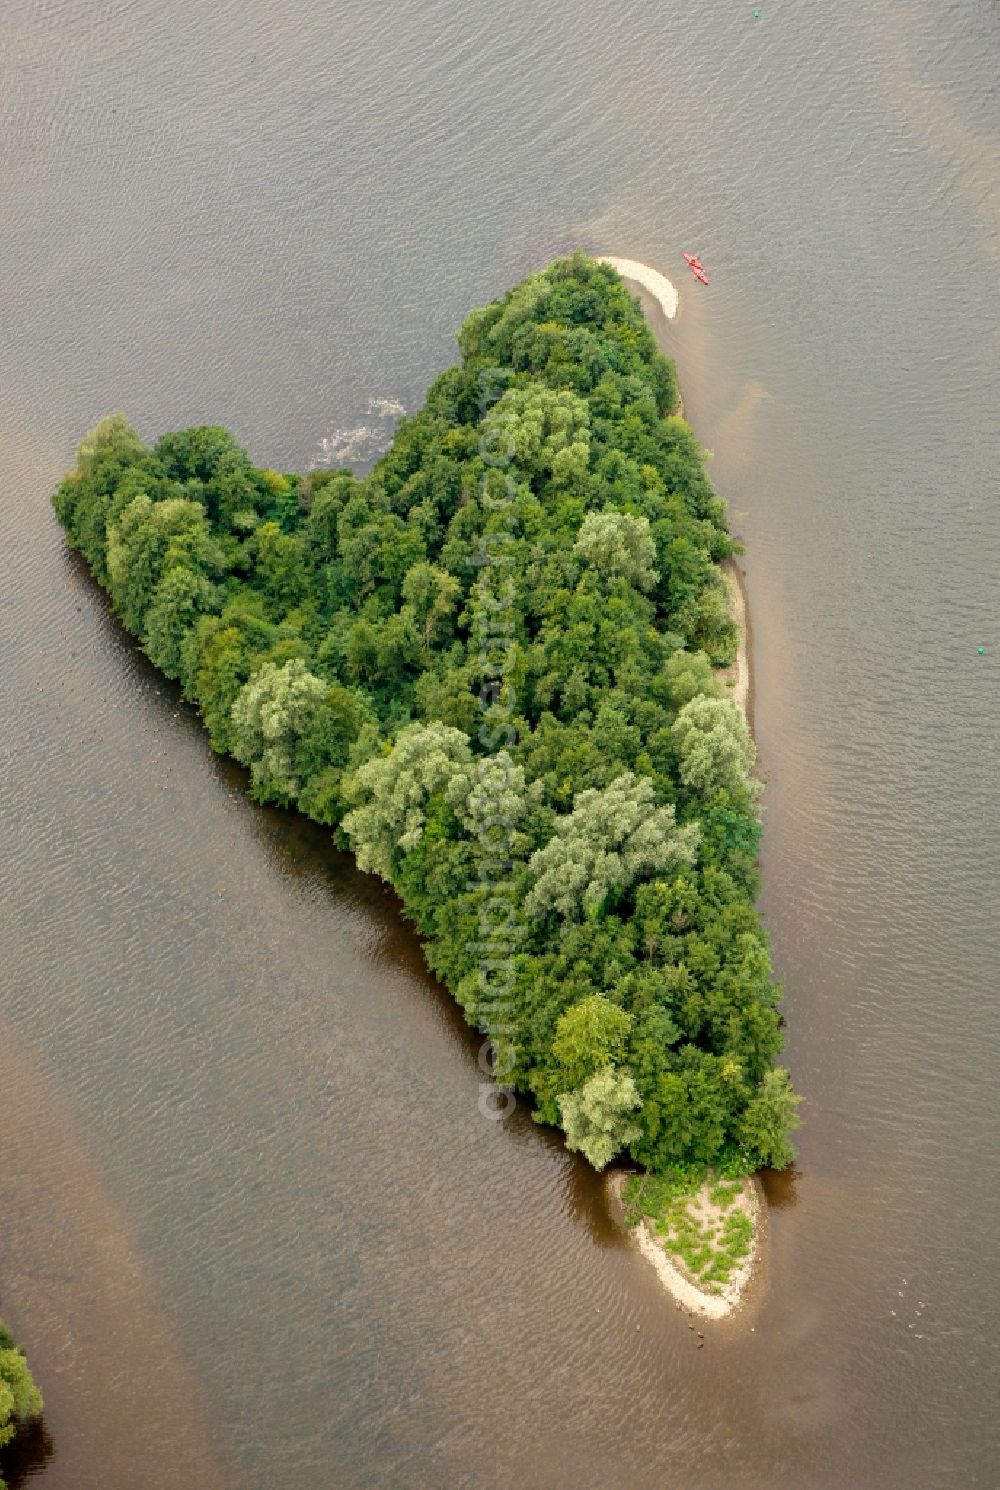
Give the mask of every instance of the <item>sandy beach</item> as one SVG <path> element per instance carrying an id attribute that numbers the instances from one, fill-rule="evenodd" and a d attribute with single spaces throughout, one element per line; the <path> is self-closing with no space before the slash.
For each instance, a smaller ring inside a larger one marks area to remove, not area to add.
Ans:
<path id="1" fill-rule="evenodd" d="M 749 662 L 749 643 L 750 629 L 745 584 L 736 559 L 729 559 L 720 566 L 728 590 L 730 611 L 738 631 L 737 653 L 730 668 L 726 669 L 726 675 L 732 682 L 730 697 L 744 715 L 753 733 L 751 673 Z"/>
<path id="2" fill-rule="evenodd" d="M 607 264 L 614 268 L 622 278 L 634 281 L 647 290 L 657 301 L 667 319 L 672 320 L 677 314 L 679 303 L 678 291 L 671 281 L 658 271 L 638 261 L 614 256 L 600 256 L 598 262 Z"/>
<path id="3" fill-rule="evenodd" d="M 750 1253 L 718 1294 L 709 1294 L 690 1278 L 683 1266 L 668 1253 L 663 1243 L 646 1220 L 637 1223 L 631 1233 L 642 1255 L 652 1264 L 662 1285 L 682 1307 L 708 1318 L 721 1319 L 733 1313 L 739 1305 L 760 1256 L 764 1201 L 759 1179 L 748 1177 L 734 1205 L 750 1217 L 753 1229 Z M 748 639 L 749 635 L 748 614 L 742 574 L 735 560 L 729 560 L 721 566 L 729 595 L 730 610 L 737 626 L 739 639 L 734 664 L 723 674 L 732 681 L 731 698 L 744 714 L 752 730 L 752 697 Z M 691 1209 L 702 1224 L 718 1227 L 723 1219 L 723 1212 L 710 1198 L 711 1183 L 705 1183 L 692 1200 Z M 626 1176 L 619 1172 L 609 1178 L 614 1211 L 622 1213 L 622 1195 Z"/>
<path id="4" fill-rule="evenodd" d="M 754 1229 L 750 1253 L 718 1294 L 707 1294 L 670 1255 L 647 1221 L 640 1221 L 630 1232 L 643 1256 L 653 1265 L 663 1286 L 679 1304 L 708 1318 L 721 1319 L 734 1312 L 752 1275 L 759 1255 L 763 1200 L 758 1180 L 748 1177 L 735 1205 L 750 1217 Z M 728 592 L 730 612 L 737 626 L 738 644 L 733 664 L 722 674 L 732 685 L 729 696 L 747 719 L 752 731 L 752 693 L 749 654 L 749 618 L 743 576 L 734 558 L 720 565 Z M 656 299 L 668 321 L 674 319 L 680 299 L 674 285 L 660 272 L 643 263 L 627 258 L 604 256 L 599 261 L 610 265 L 625 279 L 640 285 Z M 721 1223 L 722 1211 L 710 1201 L 710 1184 L 703 1185 L 692 1201 L 692 1209 L 702 1223 L 715 1224 Z M 625 1176 L 619 1172 L 611 1176 L 608 1183 L 615 1211 L 621 1210 Z M 670 348 L 660 347 L 668 356 Z"/>
<path id="5" fill-rule="evenodd" d="M 721 1319 L 731 1315 L 740 1303 L 758 1261 L 763 1201 L 758 1179 L 751 1177 L 746 1179 L 734 1206 L 749 1216 L 753 1227 L 753 1239 L 750 1252 L 718 1294 L 710 1294 L 693 1281 L 681 1263 L 672 1256 L 646 1220 L 638 1222 L 630 1231 L 640 1252 L 653 1266 L 662 1285 L 681 1306 L 706 1318 Z M 704 1184 L 691 1204 L 701 1222 L 720 1223 L 724 1212 L 710 1200 L 710 1184 Z M 608 1178 L 615 1212 L 623 1212 L 623 1191 L 627 1176 L 620 1171 Z"/>
<path id="6" fill-rule="evenodd" d="M 728 560 L 720 566 L 728 589 L 730 610 L 738 628 L 739 640 L 736 658 L 725 674 L 733 683 L 731 697 L 744 714 L 752 730 L 752 696 L 748 646 L 749 630 L 745 587 L 736 560 Z M 669 321 L 676 316 L 679 305 L 679 294 L 673 283 L 657 270 L 639 261 L 617 256 L 603 255 L 597 260 L 614 268 L 622 278 L 640 285 L 654 297 Z M 670 356 L 670 348 L 660 346 L 664 353 Z"/>

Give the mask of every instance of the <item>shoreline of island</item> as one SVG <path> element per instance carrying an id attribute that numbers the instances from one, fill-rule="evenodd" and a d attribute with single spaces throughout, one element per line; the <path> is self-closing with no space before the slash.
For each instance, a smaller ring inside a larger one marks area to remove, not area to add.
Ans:
<path id="1" fill-rule="evenodd" d="M 626 1207 L 624 1193 L 629 1173 L 619 1169 L 608 1176 L 607 1187 L 610 1209 L 615 1220 L 627 1231 L 642 1255 L 653 1267 L 660 1283 L 681 1309 L 714 1320 L 729 1318 L 743 1303 L 750 1284 L 759 1272 L 762 1260 L 762 1240 L 766 1211 L 766 1201 L 759 1175 L 748 1176 L 743 1180 L 740 1193 L 731 1209 L 739 1210 L 750 1219 L 752 1241 L 748 1254 L 717 1293 L 709 1293 L 695 1281 L 655 1234 L 647 1218 L 630 1226 L 625 1218 Z M 695 1194 L 700 1210 L 721 1220 L 723 1213 L 709 1198 L 710 1183 L 706 1181 Z"/>
<path id="2" fill-rule="evenodd" d="M 754 698 L 753 675 L 750 661 L 752 641 L 752 628 L 747 590 L 744 574 L 735 557 L 722 562 L 720 567 L 729 594 L 729 611 L 737 629 L 737 651 L 732 664 L 725 672 L 732 685 L 730 697 L 745 717 L 750 733 L 754 737 Z"/>
<path id="3" fill-rule="evenodd" d="M 622 743 L 611 784 L 586 789 L 608 742 L 587 730 L 556 789 L 525 773 L 523 791 L 553 796 L 553 825 L 528 858 L 529 875 L 515 886 L 511 912 L 540 922 L 529 964 L 552 1025 L 539 1045 L 537 1020 L 521 1029 L 504 1003 L 493 1013 L 514 1031 L 516 1089 L 538 1093 L 538 1120 L 563 1128 L 568 1149 L 581 1152 L 598 1171 L 626 1150 L 645 1167 L 628 1188 L 628 1221 L 649 1223 L 698 1281 L 710 1313 L 755 1249 L 746 1170 L 790 1163 L 797 1096 L 771 1058 L 780 1037 L 766 941 L 754 908 L 757 819 L 747 727 L 725 701 L 722 661 L 736 652 L 733 687 L 750 690 L 744 626 L 727 621 L 715 556 L 736 548 L 704 473 L 705 452 L 678 413 L 680 397 L 664 323 L 677 313 L 678 293 L 665 277 L 633 260 L 616 260 L 604 271 L 581 255 L 557 262 L 466 319 L 459 333 L 461 364 L 441 375 L 399 437 L 420 447 L 420 470 L 445 449 L 466 452 L 448 486 L 448 531 L 464 548 L 476 539 L 491 565 L 494 490 L 468 520 L 463 483 L 493 458 L 493 406 L 475 417 L 467 394 L 483 368 L 515 371 L 517 338 L 552 339 L 552 380 L 561 390 L 568 375 L 560 362 L 580 320 L 596 319 L 623 393 L 619 405 L 594 387 L 597 450 L 575 442 L 567 473 L 609 460 L 622 468 L 626 502 L 647 489 L 644 467 L 628 452 L 632 417 L 647 431 L 640 451 L 653 469 L 647 515 L 607 509 L 572 535 L 597 608 L 606 543 L 640 545 L 623 570 L 639 625 L 649 626 L 646 561 L 655 517 L 665 522 L 655 541 L 688 543 L 695 571 L 681 575 L 699 609 L 683 611 L 669 579 L 660 592 L 665 647 L 636 643 L 630 694 L 649 700 L 675 748 L 646 756 L 648 776 L 636 777 L 642 740 Z M 380 483 L 395 456 L 363 478 L 347 470 L 303 475 L 258 469 L 227 432 L 211 425 L 166 434 L 150 447 L 122 415 L 112 415 L 90 431 L 52 501 L 59 520 L 151 660 L 200 710 L 213 749 L 249 767 L 256 800 L 297 806 L 396 891 L 424 937 L 427 962 L 473 1023 L 483 1012 L 464 997 L 476 968 L 469 946 L 450 934 L 456 915 L 478 915 L 480 888 L 467 878 L 478 808 L 470 805 L 471 736 L 440 718 L 450 698 L 418 692 L 427 677 L 466 697 L 468 645 L 458 604 L 480 581 L 462 560 L 458 574 L 431 566 L 447 543 L 421 539 L 382 580 L 366 567 L 372 535 L 397 535 L 399 520 Z M 561 982 L 547 974 L 593 898 L 608 900 L 601 856 L 568 888 L 558 879 L 568 840 L 590 846 L 595 796 L 627 838 L 650 819 L 650 868 L 683 864 L 692 870 L 676 907 L 632 876 L 621 908 L 663 940 L 690 929 L 698 963 L 685 992 L 687 1040 L 640 1003 L 639 937 L 635 937 L 636 997 L 621 991 L 621 964 L 596 959 L 579 996 L 566 1007 Z M 554 590 L 537 602 L 553 633 L 536 662 L 548 686 L 569 688 L 574 638 Z M 403 601 L 410 592 L 435 622 L 418 657 L 399 662 Z M 539 377 L 504 410 L 504 419 L 548 418 L 554 391 Z M 647 1104 L 622 1057 L 635 1016 L 656 1016 L 641 1049 Z M 562 476 L 552 477 L 553 456 L 527 452 L 523 467 L 562 512 Z M 720 791 L 729 793 L 733 819 L 696 854 L 701 821 Z M 355 602 L 379 581 L 395 608 L 376 631 Z M 469 807 L 432 831 L 429 803 L 442 799 L 438 779 Z M 185 535 L 184 573 L 168 569 L 162 536 Z M 587 398 L 558 392 L 576 428 L 590 428 Z M 733 961 L 725 988 L 700 968 L 707 958 Z M 445 921 L 441 922 L 441 866 L 454 876 Z M 212 490 L 210 506 L 186 498 L 193 478 Z M 723 871 L 702 906 L 701 867 Z M 159 493 L 130 498 L 134 470 Z M 260 723 L 277 709 L 279 751 Z M 400 780 L 415 804 L 398 822 Z M 600 679 L 585 685 L 596 705 L 610 686 Z M 493 985 L 480 979 L 481 999 L 494 1008 Z M 676 488 L 684 498 L 663 510 L 663 494 Z M 683 1042 L 683 1072 L 678 1080 L 673 1047 Z M 553 553 L 568 536 L 553 520 Z M 626 285 L 646 293 L 647 315 Z"/>
<path id="4" fill-rule="evenodd" d="M 670 1255 L 645 1218 L 629 1229 L 639 1250 L 656 1271 L 659 1281 L 680 1307 L 712 1319 L 728 1318 L 739 1307 L 760 1263 L 766 1202 L 759 1175 L 746 1176 L 735 1206 L 748 1216 L 751 1224 L 750 1252 L 717 1294 L 708 1293 L 694 1281 L 680 1263 Z M 737 631 L 737 648 L 732 664 L 723 671 L 733 703 L 740 709 L 753 736 L 753 682 L 750 661 L 750 614 L 744 575 L 734 557 L 719 565 L 727 589 L 729 610 Z M 598 261 L 612 266 L 625 281 L 639 286 L 655 299 L 668 323 L 678 314 L 680 296 L 676 288 L 662 273 L 639 261 L 615 256 L 602 256 Z M 722 1222 L 722 1210 L 711 1201 L 711 1182 L 706 1180 L 692 1196 L 693 1205 L 716 1226 Z M 608 1189 L 613 1213 L 624 1226 L 624 1191 L 628 1176 L 621 1170 L 609 1176 Z M 662 353 L 670 357 L 670 348 L 663 345 L 655 324 L 650 325 Z M 678 411 L 682 418 L 683 400 Z"/>

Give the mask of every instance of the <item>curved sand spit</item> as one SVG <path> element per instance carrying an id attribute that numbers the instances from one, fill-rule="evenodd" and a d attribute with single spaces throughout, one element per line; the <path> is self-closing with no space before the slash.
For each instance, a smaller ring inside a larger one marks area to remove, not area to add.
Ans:
<path id="1" fill-rule="evenodd" d="M 733 685 L 731 695 L 732 700 L 745 716 L 752 729 L 749 711 L 750 679 L 746 598 L 741 576 L 735 560 L 731 559 L 724 562 L 721 566 L 729 597 L 730 613 L 737 626 L 739 640 L 735 659 L 729 672 Z"/>
<path id="2" fill-rule="evenodd" d="M 657 300 L 668 320 L 673 319 L 678 310 L 679 298 L 676 288 L 666 277 L 654 269 L 638 261 L 611 256 L 601 256 L 598 261 L 610 265 L 623 277 L 640 284 Z"/>

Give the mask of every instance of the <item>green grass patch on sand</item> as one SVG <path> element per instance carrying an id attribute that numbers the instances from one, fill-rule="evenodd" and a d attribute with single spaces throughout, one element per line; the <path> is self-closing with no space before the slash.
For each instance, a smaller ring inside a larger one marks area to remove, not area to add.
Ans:
<path id="1" fill-rule="evenodd" d="M 739 1200 L 745 1191 L 743 1177 L 685 1167 L 662 1175 L 640 1174 L 630 1176 L 624 1190 L 625 1220 L 631 1227 L 644 1219 L 674 1262 L 681 1265 L 694 1284 L 708 1294 L 719 1294 L 749 1255 L 752 1247 L 753 1220 Z"/>

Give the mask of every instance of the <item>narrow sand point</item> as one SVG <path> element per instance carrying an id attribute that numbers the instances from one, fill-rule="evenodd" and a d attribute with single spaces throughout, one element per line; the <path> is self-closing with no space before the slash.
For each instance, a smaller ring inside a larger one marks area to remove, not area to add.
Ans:
<path id="1" fill-rule="evenodd" d="M 656 270 L 638 261 L 611 256 L 600 256 L 598 262 L 607 264 L 616 270 L 620 276 L 642 285 L 657 301 L 667 319 L 671 320 L 676 316 L 679 303 L 679 297 L 677 289 L 666 277 Z"/>
<path id="2" fill-rule="evenodd" d="M 749 724 L 750 673 L 748 655 L 748 632 L 746 599 L 742 578 L 734 559 L 729 559 L 720 566 L 728 591 L 730 614 L 737 627 L 738 641 L 736 656 L 730 668 L 724 670 L 724 675 L 733 682 L 729 695 L 733 702 L 741 711 Z"/>

